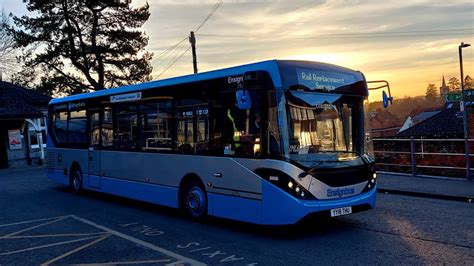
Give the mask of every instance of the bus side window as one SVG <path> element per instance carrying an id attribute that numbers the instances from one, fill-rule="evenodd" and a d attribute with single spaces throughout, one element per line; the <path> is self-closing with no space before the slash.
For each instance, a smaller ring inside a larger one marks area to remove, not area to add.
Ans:
<path id="1" fill-rule="evenodd" d="M 87 121 L 86 110 L 80 110 L 76 111 L 70 111 L 68 131 L 68 143 L 73 144 L 82 144 L 87 145 L 88 138 L 86 130 L 87 130 Z"/>
<path id="2" fill-rule="evenodd" d="M 67 124 L 68 115 L 67 111 L 62 111 L 64 112 L 58 112 L 54 113 L 53 120 L 53 132 L 57 142 L 62 144 L 67 142 L 68 127 Z"/>
<path id="3" fill-rule="evenodd" d="M 123 105 L 117 107 L 116 118 L 116 122 L 115 143 L 115 148 L 119 150 L 137 150 L 139 141 L 138 132 L 138 114 L 136 105 Z"/>
<path id="4" fill-rule="evenodd" d="M 256 97 L 251 110 L 239 109 L 236 104 L 235 92 L 222 92 L 218 100 L 213 109 L 214 119 L 211 141 L 211 150 L 214 155 L 234 155 L 244 157 L 258 157 L 261 153 L 261 128 L 262 124 L 260 108 L 257 102 L 261 100 Z"/>
<path id="5" fill-rule="evenodd" d="M 141 146 L 143 150 L 168 151 L 172 150 L 172 139 L 171 135 L 172 115 L 172 100 L 159 100 L 161 101 L 145 103 L 140 105 L 141 123 L 142 130 L 141 131 Z"/>
<path id="6" fill-rule="evenodd" d="M 175 114 L 176 122 L 176 148 L 179 153 L 200 154 L 207 154 L 209 149 L 209 130 L 208 107 L 208 103 L 202 100 L 190 99 L 181 100 L 177 103 L 176 116 Z"/>

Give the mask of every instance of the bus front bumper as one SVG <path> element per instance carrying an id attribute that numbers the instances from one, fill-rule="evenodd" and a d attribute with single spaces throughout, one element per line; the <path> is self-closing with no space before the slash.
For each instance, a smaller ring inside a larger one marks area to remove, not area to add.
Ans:
<path id="1" fill-rule="evenodd" d="M 263 188 L 264 189 L 263 210 L 263 224 L 276 225 L 294 224 L 306 217 L 320 216 L 325 217 L 330 217 L 330 210 L 345 207 L 352 206 L 352 213 L 360 212 L 371 209 L 375 207 L 377 186 L 367 192 L 354 196 L 343 198 L 327 200 L 299 200 L 270 184 L 265 184 Z"/>

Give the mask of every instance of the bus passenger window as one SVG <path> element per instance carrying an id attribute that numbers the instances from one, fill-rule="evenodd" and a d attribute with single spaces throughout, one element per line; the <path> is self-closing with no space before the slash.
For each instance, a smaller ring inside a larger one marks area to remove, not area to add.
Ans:
<path id="1" fill-rule="evenodd" d="M 122 106 L 117 108 L 117 122 L 115 138 L 115 145 L 116 149 L 123 150 L 121 149 L 130 150 L 136 150 L 138 147 L 138 117 L 137 110 L 136 106 Z"/>
<path id="2" fill-rule="evenodd" d="M 58 143 L 66 143 L 67 141 L 67 135 L 68 131 L 67 124 L 68 113 L 66 111 L 64 112 L 58 112 L 54 113 L 53 122 L 53 130 L 55 138 Z"/>
<path id="3" fill-rule="evenodd" d="M 172 125 L 172 100 L 165 100 L 151 103 L 147 103 L 140 105 L 141 123 L 142 127 L 141 140 L 141 146 L 143 150 L 157 150 L 155 151 L 165 150 L 169 151 L 172 150 L 171 125 Z"/>
<path id="4" fill-rule="evenodd" d="M 88 137 L 87 131 L 86 133 L 87 127 L 87 122 L 86 111 L 84 110 L 81 110 L 77 111 L 71 111 L 70 114 L 68 132 L 68 142 L 72 144 L 87 144 Z"/>

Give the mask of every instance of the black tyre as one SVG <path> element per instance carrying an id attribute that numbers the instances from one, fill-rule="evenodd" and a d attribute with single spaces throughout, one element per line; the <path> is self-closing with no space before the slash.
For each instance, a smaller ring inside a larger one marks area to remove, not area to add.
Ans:
<path id="1" fill-rule="evenodd" d="M 73 168 L 72 172 L 71 170 L 70 185 L 71 189 L 74 194 L 79 194 L 82 192 L 83 188 L 83 182 L 82 173 L 80 169 L 78 168 Z"/>
<path id="2" fill-rule="evenodd" d="M 181 200 L 181 206 L 185 214 L 189 217 L 196 220 L 203 220 L 207 215 L 207 210 L 208 206 L 207 199 L 207 194 L 205 190 L 203 185 L 198 181 L 193 179 L 185 184 Z"/>

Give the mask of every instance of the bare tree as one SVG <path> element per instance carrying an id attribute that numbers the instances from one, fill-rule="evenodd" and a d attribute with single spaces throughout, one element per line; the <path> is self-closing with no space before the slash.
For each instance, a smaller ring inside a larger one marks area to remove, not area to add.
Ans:
<path id="1" fill-rule="evenodd" d="M 13 37 L 9 34 L 8 30 L 10 23 L 8 15 L 2 10 L 0 14 L 0 81 L 2 78 L 2 73 L 9 74 L 14 71 L 16 59 L 15 60 L 14 45 L 15 43 Z"/>

